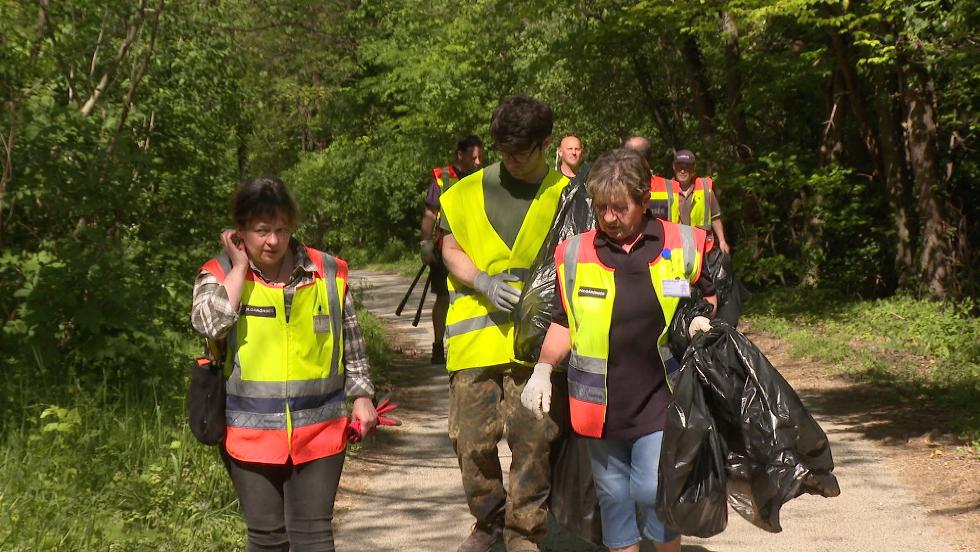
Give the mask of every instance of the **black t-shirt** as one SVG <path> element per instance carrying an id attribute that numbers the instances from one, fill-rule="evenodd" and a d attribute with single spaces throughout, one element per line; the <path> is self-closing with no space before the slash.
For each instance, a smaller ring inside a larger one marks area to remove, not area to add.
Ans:
<path id="1" fill-rule="evenodd" d="M 595 244 L 600 261 L 615 270 L 614 277 L 616 292 L 612 310 L 609 343 L 610 350 L 607 365 L 607 407 L 603 438 L 630 439 L 664 429 L 666 410 L 671 398 L 656 340 L 667 324 L 659 301 L 651 284 L 649 264 L 661 254 L 664 241 L 663 224 L 660 220 L 647 216 L 642 236 L 628 254 L 600 231 L 596 235 Z M 561 301 L 560 290 L 556 281 L 552 317 L 553 321 L 567 327 L 568 318 Z M 714 295 L 715 291 L 709 272 L 704 270 L 696 284 L 706 296 Z"/>

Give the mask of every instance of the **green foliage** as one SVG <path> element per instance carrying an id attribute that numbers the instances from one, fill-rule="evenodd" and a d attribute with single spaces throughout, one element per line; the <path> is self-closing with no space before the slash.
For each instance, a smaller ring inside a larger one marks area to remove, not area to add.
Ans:
<path id="1" fill-rule="evenodd" d="M 756 317 L 785 333 L 800 351 L 845 363 L 856 346 L 863 373 L 923 385 L 946 397 L 976 400 L 975 302 L 954 310 L 901 297 L 848 310 L 838 296 L 884 297 L 895 292 L 897 224 L 879 166 L 864 140 L 882 129 L 869 106 L 877 94 L 902 123 L 908 113 L 899 83 L 924 82 L 935 92 L 937 182 L 907 182 L 910 207 L 929 190 L 951 208 L 944 226 L 964 244 L 949 266 L 975 294 L 977 269 L 966 245 L 979 242 L 980 163 L 973 154 L 978 134 L 977 2 L 883 1 L 833 3 L 801 0 L 678 3 L 657 1 L 532 2 L 415 0 L 55 2 L 45 4 L 0 0 L 0 290 L 0 549 L 231 549 L 243 536 L 228 485 L 210 450 L 192 446 L 181 424 L 184 352 L 196 342 L 186 324 L 195 270 L 219 248 L 217 235 L 229 222 L 226 201 L 245 175 L 278 173 L 291 185 L 305 215 L 298 237 L 358 264 L 392 261 L 414 273 L 421 203 L 431 167 L 448 163 L 452 145 L 459 136 L 477 132 L 488 142 L 489 113 L 506 94 L 527 93 L 549 102 L 556 116 L 555 138 L 570 132 L 583 138 L 589 160 L 634 133 L 652 138 L 654 172 L 668 174 L 671 149 L 690 147 L 715 179 L 738 272 L 753 287 L 796 286 L 766 304 L 796 307 L 801 297 L 819 301 L 805 308 L 832 316 L 819 322 L 784 313 Z M 391 358 L 378 323 L 362 311 L 372 362 L 383 373 Z M 926 359 L 897 371 L 882 359 L 893 353 Z M 826 159 L 817 153 L 831 137 L 838 141 L 837 157 Z M 848 317 L 875 320 L 858 338 Z M 843 98 L 830 126 L 831 103 Z M 834 52 L 835 36 L 848 50 Z"/>
<path id="2" fill-rule="evenodd" d="M 894 251 L 888 231 L 877 224 L 887 207 L 884 194 L 876 194 L 868 180 L 835 165 L 807 170 L 796 155 L 769 154 L 760 158 L 746 174 L 719 175 L 719 197 L 726 210 L 740 213 L 738 218 L 726 217 L 726 227 L 743 237 L 734 253 L 736 269 L 743 280 L 753 286 L 797 284 L 809 278 L 808 285 L 853 292 L 855 290 L 882 291 L 894 278 L 889 260 Z"/>
<path id="3" fill-rule="evenodd" d="M 747 319 L 753 327 L 779 337 L 790 345 L 790 354 L 829 362 L 837 370 L 874 383 L 891 387 L 906 395 L 927 397 L 930 403 L 950 413 L 955 429 L 971 440 L 980 439 L 980 321 L 970 313 L 977 307 L 970 301 L 955 303 L 939 303 L 903 296 L 867 301 L 851 300 L 839 292 L 815 291 L 782 288 L 755 295 L 748 305 Z"/>
<path id="4" fill-rule="evenodd" d="M 215 448 L 198 445 L 186 427 L 183 396 L 186 383 L 173 366 L 165 372 L 171 377 L 139 382 L 108 380 L 100 385 L 75 387 L 41 397 L 17 399 L 18 422 L 4 433 L 0 458 L 0 550 L 231 550 L 244 546 L 244 527 L 236 507 L 235 496 Z M 182 364 L 190 365 L 190 355 L 181 355 Z"/>

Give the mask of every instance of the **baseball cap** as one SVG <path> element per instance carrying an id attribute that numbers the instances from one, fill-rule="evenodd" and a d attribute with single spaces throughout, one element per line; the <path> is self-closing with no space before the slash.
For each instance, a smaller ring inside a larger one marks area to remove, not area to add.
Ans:
<path id="1" fill-rule="evenodd" d="M 674 156 L 674 163 L 695 164 L 695 155 L 691 151 L 686 149 L 682 149 L 677 151 Z"/>

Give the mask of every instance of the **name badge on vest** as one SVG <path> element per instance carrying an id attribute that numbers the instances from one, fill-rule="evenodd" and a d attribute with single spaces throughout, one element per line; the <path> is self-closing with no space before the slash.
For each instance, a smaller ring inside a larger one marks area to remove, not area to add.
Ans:
<path id="1" fill-rule="evenodd" d="M 329 334 L 331 330 L 330 325 L 330 316 L 322 314 L 313 315 L 314 329 L 315 334 Z"/>
<path id="2" fill-rule="evenodd" d="M 586 287 L 580 287 L 578 293 L 579 296 L 600 298 L 604 298 L 607 296 L 608 290 L 600 288 Z"/>
<path id="3" fill-rule="evenodd" d="M 240 314 L 246 316 L 267 317 L 272 318 L 276 318 L 276 308 L 273 306 L 264 306 L 242 305 L 240 309 Z"/>
<path id="4" fill-rule="evenodd" d="M 663 282 L 663 292 L 666 297 L 676 297 L 687 298 L 691 296 L 690 284 L 687 280 L 679 279 L 665 279 Z"/>

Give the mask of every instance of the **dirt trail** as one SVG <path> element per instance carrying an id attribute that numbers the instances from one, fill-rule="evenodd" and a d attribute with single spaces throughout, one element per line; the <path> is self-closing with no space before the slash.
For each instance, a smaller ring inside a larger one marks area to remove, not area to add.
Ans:
<path id="1" fill-rule="evenodd" d="M 388 333 L 401 354 L 392 372 L 402 427 L 385 429 L 368 441 L 349 463 L 341 484 L 337 517 L 337 546 L 342 551 L 453 551 L 469 531 L 472 521 L 466 508 L 456 460 L 446 433 L 448 378 L 443 367 L 426 364 L 432 335 L 427 311 L 417 329 L 410 326 L 419 293 L 400 319 L 392 314 L 411 280 L 400 275 L 353 271 L 352 286 L 365 305 L 386 323 Z M 831 439 L 842 496 L 831 499 L 804 495 L 783 506 L 781 518 L 784 532 L 772 535 L 754 527 L 732 512 L 727 531 L 710 539 L 685 538 L 683 549 L 687 552 L 827 551 L 832 552 L 894 551 L 927 549 L 933 552 L 952 552 L 958 549 L 944 540 L 929 523 L 926 509 L 902 483 L 886 452 L 850 427 L 847 417 L 810 408 Z M 571 552 L 601 550 L 565 534 L 554 526 L 541 550 Z M 820 402 L 803 391 L 800 396 L 809 405 Z M 501 444 L 505 471 L 509 453 Z"/>

